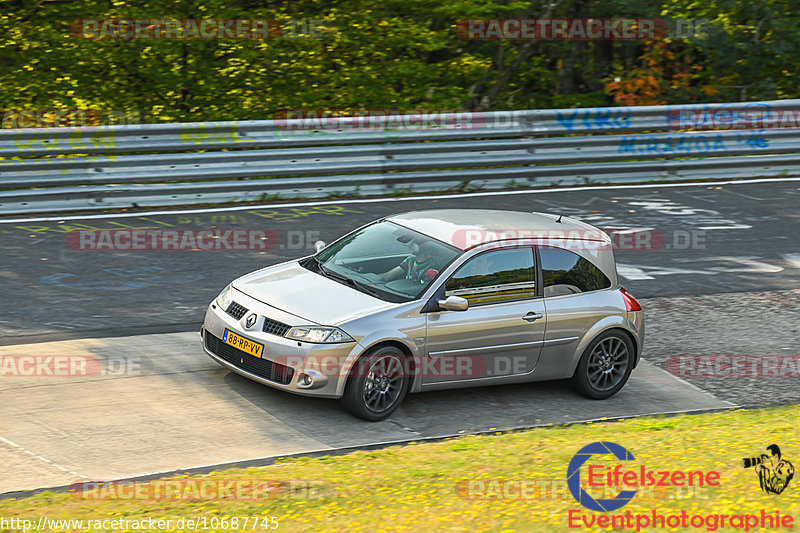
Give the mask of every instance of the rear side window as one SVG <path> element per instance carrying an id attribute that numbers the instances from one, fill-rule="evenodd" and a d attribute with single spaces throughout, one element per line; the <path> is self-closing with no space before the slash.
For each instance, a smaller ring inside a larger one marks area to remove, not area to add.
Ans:
<path id="1" fill-rule="evenodd" d="M 598 268 L 588 260 L 572 252 L 557 248 L 541 247 L 540 252 L 543 280 L 544 296 L 554 296 L 592 291 L 609 288 L 611 283 L 608 277 Z"/>
<path id="2" fill-rule="evenodd" d="M 534 264 L 532 247 L 523 247 L 498 250 L 483 253 L 471 259 L 457 270 L 446 283 L 446 296 L 454 295 L 466 298 L 473 305 L 498 303 L 534 297 Z"/>

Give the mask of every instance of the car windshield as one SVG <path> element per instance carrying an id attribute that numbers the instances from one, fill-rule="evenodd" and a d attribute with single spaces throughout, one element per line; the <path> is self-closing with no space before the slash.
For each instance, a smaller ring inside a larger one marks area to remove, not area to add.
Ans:
<path id="1" fill-rule="evenodd" d="M 354 232 L 327 247 L 314 256 L 303 262 L 302 266 L 386 301 L 405 302 L 419 298 L 428 286 L 461 252 L 457 248 L 417 232 L 387 221 L 382 221 L 370 225 Z"/>

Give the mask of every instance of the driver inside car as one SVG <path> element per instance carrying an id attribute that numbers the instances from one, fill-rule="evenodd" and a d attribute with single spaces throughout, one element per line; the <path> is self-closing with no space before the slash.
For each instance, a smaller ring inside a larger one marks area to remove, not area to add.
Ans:
<path id="1" fill-rule="evenodd" d="M 434 253 L 436 245 L 431 242 L 426 242 L 421 245 L 412 241 L 410 244 L 412 253 L 405 258 L 398 266 L 380 275 L 384 279 L 388 281 L 399 279 L 406 279 L 422 283 L 430 280 L 437 275 L 440 267 L 439 262 Z"/>

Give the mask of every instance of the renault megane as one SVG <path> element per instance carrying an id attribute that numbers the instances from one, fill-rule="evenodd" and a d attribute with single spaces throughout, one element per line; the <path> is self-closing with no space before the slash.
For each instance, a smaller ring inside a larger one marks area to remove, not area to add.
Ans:
<path id="1" fill-rule="evenodd" d="M 208 307 L 201 333 L 206 354 L 228 369 L 265 385 L 303 395 L 340 399 L 347 411 L 372 422 L 386 418 L 401 404 L 406 394 L 439 389 L 517 383 L 570 378 L 579 392 L 592 399 L 606 399 L 621 390 L 641 357 L 644 334 L 644 314 L 637 300 L 619 285 L 610 237 L 599 229 L 575 219 L 548 214 L 493 210 L 427 210 L 389 216 L 360 227 L 329 245 L 318 241 L 314 255 L 264 268 L 233 280 Z"/>

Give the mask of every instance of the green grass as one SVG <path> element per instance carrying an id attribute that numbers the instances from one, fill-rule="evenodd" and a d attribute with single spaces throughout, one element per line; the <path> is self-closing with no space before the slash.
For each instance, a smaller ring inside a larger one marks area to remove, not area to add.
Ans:
<path id="1" fill-rule="evenodd" d="M 800 514 L 800 472 L 781 495 L 762 494 L 755 471 L 743 468 L 741 458 L 761 455 L 770 443 L 780 444 L 784 457 L 800 467 L 800 444 L 797 439 L 800 422 L 800 405 L 754 410 L 738 410 L 667 417 L 651 417 L 535 429 L 511 433 L 461 437 L 432 443 L 417 443 L 338 456 L 296 458 L 265 467 L 220 471 L 205 475 L 172 480 L 171 493 L 165 484 L 139 485 L 140 497 L 120 497 L 120 486 L 91 493 L 42 493 L 26 499 L 0 501 L 0 517 L 38 521 L 39 517 L 79 519 L 204 518 L 210 527 L 212 517 L 276 517 L 279 531 L 567 531 L 568 512 L 579 510 L 587 517 L 603 515 L 581 507 L 568 493 L 565 481 L 568 462 L 581 447 L 595 441 L 611 441 L 626 447 L 636 458 L 625 463 L 599 457 L 590 464 L 623 465 L 626 470 L 637 470 L 641 464 L 652 470 L 719 471 L 720 486 L 645 488 L 619 512 L 672 512 L 737 514 L 779 510 L 783 514 Z M 516 481 L 534 489 L 525 499 L 503 490 Z M 236 482 L 244 488 L 216 499 L 219 484 Z M 252 484 L 262 483 L 253 499 L 230 497 L 253 495 Z M 153 491 L 160 486 L 162 497 L 153 498 Z M 202 495 L 197 487 L 205 487 L 209 493 Z"/>

